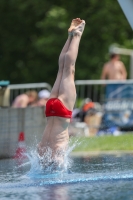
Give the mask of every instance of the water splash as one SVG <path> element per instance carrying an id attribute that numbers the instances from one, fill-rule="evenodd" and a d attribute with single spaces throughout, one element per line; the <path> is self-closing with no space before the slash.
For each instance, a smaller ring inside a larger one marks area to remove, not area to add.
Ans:
<path id="1" fill-rule="evenodd" d="M 79 174 L 68 171 L 71 169 L 73 163 L 71 158 L 70 160 L 70 154 L 76 146 L 80 144 L 78 141 L 71 143 L 72 141 L 70 140 L 69 146 L 66 152 L 62 152 L 64 159 L 63 165 L 59 165 L 57 166 L 52 157 L 52 150 L 48 147 L 47 150 L 43 156 L 44 157 L 40 157 L 37 152 L 35 148 L 29 148 L 26 154 L 27 160 L 20 162 L 20 164 L 15 168 L 18 169 L 17 173 L 23 169 L 26 171 L 23 175 L 19 173 L 17 177 L 16 176 L 13 182 L 7 183 L 2 186 L 0 184 L 0 188 L 7 187 L 5 188 L 15 187 L 13 188 L 20 187 L 25 187 L 38 186 L 58 184 L 73 183 L 79 182 L 90 181 L 91 179 L 92 178 L 87 179 L 87 174 Z M 57 152 L 57 157 L 60 156 L 61 152 Z M 44 161 L 46 162 L 41 162 L 41 158 Z M 27 165 L 28 167 L 28 172 L 27 169 Z"/>
<path id="2" fill-rule="evenodd" d="M 109 160 L 105 160 L 106 157 L 104 157 L 104 162 L 100 160 L 101 161 L 97 163 L 92 160 L 92 161 L 82 160 L 86 162 L 79 161 L 75 164 L 74 160 L 71 160 L 69 156 L 70 156 L 71 151 L 80 144 L 77 140 L 74 144 L 70 142 L 69 148 L 67 150 L 64 155 L 64 168 L 62 169 L 56 168 L 56 170 L 53 170 L 52 166 L 47 166 L 45 169 L 40 163 L 38 154 L 34 148 L 29 149 L 26 155 L 28 158 L 28 160 L 23 161 L 17 168 L 14 178 L 12 178 L 9 182 L 9 178 L 5 183 L 0 183 L 0 190 L 7 188 L 21 188 L 34 187 L 52 185 L 73 184 L 78 183 L 93 182 L 102 181 L 100 182 L 125 181 L 132 181 L 133 177 L 132 168 L 130 170 L 129 167 L 125 166 L 125 159 L 122 164 L 117 160 L 117 162 L 109 158 Z M 47 152 L 44 157 L 47 161 L 46 164 L 52 161 L 51 154 L 51 150 L 48 149 Z M 70 168 L 73 172 L 71 173 L 70 174 L 68 170 Z M 21 174 L 23 173 L 24 175 Z"/>
<path id="3" fill-rule="evenodd" d="M 64 177 L 63 176 L 69 173 L 70 173 L 70 169 L 72 164 L 72 159 L 70 159 L 70 154 L 73 150 L 79 143 L 78 140 L 73 144 L 71 144 L 71 139 L 67 150 L 65 151 L 57 151 L 56 154 L 57 161 L 60 156 L 62 156 L 64 159 L 63 163 L 57 163 L 52 157 L 52 150 L 49 148 L 47 148 L 43 156 L 39 156 L 39 155 L 35 149 L 31 148 L 26 154 L 27 158 L 28 156 L 29 161 L 21 165 L 21 167 L 26 165 L 30 165 L 30 170 L 25 174 L 30 178 L 52 178 L 59 177 L 60 179 Z"/>

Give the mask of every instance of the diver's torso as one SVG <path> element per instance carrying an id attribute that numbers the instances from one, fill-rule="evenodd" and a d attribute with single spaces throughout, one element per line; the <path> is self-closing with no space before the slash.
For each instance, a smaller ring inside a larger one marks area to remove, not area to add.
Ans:
<path id="1" fill-rule="evenodd" d="M 67 148 L 69 137 L 68 131 L 68 127 L 70 122 L 70 119 L 68 118 L 57 117 L 51 116 L 53 117 L 47 117 L 47 124 L 45 128 L 43 137 L 41 142 L 43 147 L 45 146 L 46 148 L 47 146 L 49 147 L 53 150 L 63 149 Z"/>

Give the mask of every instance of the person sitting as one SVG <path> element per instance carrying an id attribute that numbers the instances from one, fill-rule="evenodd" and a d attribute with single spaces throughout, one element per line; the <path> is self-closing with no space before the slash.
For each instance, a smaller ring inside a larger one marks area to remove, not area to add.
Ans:
<path id="1" fill-rule="evenodd" d="M 59 68 L 56 80 L 52 89 L 49 99 L 46 104 L 46 111 L 45 111 L 47 119 L 47 123 L 45 128 L 41 142 L 38 144 L 37 149 L 39 157 L 41 161 L 42 165 L 55 163 L 58 165 L 62 165 L 64 162 L 64 158 L 68 145 L 69 137 L 68 128 L 72 115 L 72 111 L 75 103 L 76 97 L 76 92 L 74 79 L 75 69 L 75 65 L 78 53 L 79 44 L 85 25 L 85 21 L 80 19 L 81 18 L 77 18 L 72 20 L 70 27 L 68 30 L 68 38 L 63 48 L 59 57 Z M 51 159 L 49 159 L 49 163 L 46 164 L 45 155 L 50 148 L 51 154 Z"/>
<path id="2" fill-rule="evenodd" d="M 27 91 L 26 93 L 22 94 L 21 94 L 15 98 L 15 99 L 12 105 L 13 108 L 24 108 L 35 103 L 37 101 L 38 97 L 37 92 L 33 90 L 31 91 Z"/>
<path id="3" fill-rule="evenodd" d="M 37 106 L 46 106 L 46 102 L 47 102 L 50 96 L 50 92 L 48 90 L 44 89 L 45 90 L 41 90 L 38 94 L 38 99 L 39 97 L 37 104 Z"/>

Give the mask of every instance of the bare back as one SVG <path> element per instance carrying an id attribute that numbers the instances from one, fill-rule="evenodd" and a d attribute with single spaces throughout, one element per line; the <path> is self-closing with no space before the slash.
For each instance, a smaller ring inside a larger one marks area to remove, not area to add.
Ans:
<path id="1" fill-rule="evenodd" d="M 18 96 L 17 96 L 13 103 L 12 107 L 17 108 L 23 108 L 27 107 L 28 103 L 29 103 L 29 99 L 27 95 L 26 94 L 22 94 Z"/>
<path id="2" fill-rule="evenodd" d="M 42 140 L 43 146 L 48 146 L 54 151 L 58 150 L 59 149 L 65 149 L 67 146 L 69 138 L 68 130 L 69 122 L 70 124 L 70 119 L 66 118 L 51 116 L 52 117 L 47 117 L 47 124 L 45 128 Z"/>
<path id="3" fill-rule="evenodd" d="M 127 75 L 126 72 L 124 64 L 120 61 L 114 61 L 116 62 L 109 61 L 109 62 L 105 64 L 103 70 L 101 79 L 102 77 L 102 79 L 106 79 L 106 78 L 110 80 L 125 80 Z"/>

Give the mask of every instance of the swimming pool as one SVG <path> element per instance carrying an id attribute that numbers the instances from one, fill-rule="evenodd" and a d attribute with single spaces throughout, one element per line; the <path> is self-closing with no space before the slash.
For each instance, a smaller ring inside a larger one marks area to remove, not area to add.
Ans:
<path id="1" fill-rule="evenodd" d="M 60 173 L 52 174 L 35 174 L 35 176 L 28 176 L 31 166 L 27 164 L 27 160 L 20 161 L 11 159 L 4 160 L 0 160 L 0 199 L 4 200 L 9 199 L 18 200 L 27 200 L 31 199 L 42 200 L 76 200 L 80 200 L 111 199 L 123 200 L 128 199 L 133 199 L 133 155 L 129 154 L 125 154 L 121 155 L 106 155 L 94 156 L 76 157 L 72 157 L 71 160 L 72 160 L 69 172 Z"/>

